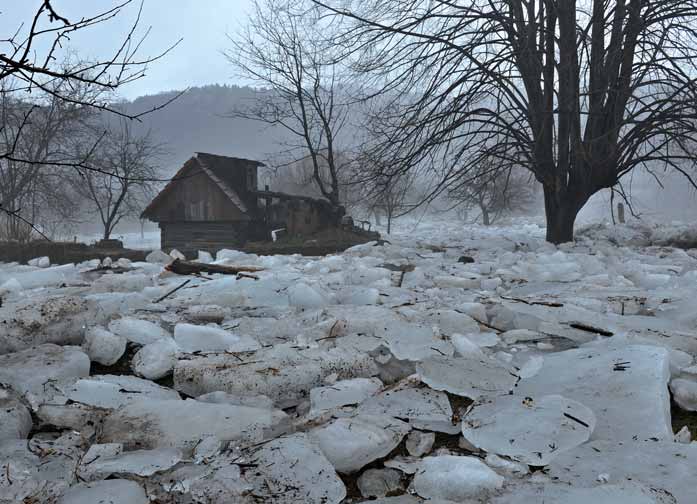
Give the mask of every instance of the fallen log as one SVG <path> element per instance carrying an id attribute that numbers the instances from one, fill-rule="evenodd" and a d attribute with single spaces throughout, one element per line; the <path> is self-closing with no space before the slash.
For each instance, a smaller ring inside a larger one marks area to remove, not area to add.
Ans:
<path id="1" fill-rule="evenodd" d="M 237 275 L 241 273 L 251 273 L 264 270 L 264 268 L 252 266 L 231 266 L 208 264 L 191 261 L 187 261 L 176 259 L 165 267 L 166 270 L 180 275 L 197 275 L 203 273 L 216 274 L 214 273 L 222 274 Z"/>

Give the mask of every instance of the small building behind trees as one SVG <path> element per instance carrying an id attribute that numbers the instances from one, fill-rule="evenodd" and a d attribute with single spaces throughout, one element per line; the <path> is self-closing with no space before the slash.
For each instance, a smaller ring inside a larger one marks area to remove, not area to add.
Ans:
<path id="1" fill-rule="evenodd" d="M 185 253 L 194 253 L 198 250 L 214 252 L 224 248 L 239 248 L 251 241 L 262 241 L 271 240 L 271 230 L 284 229 L 287 236 L 309 236 L 326 229 L 339 227 L 344 212 L 334 210 L 327 200 L 258 189 L 258 169 L 264 166 L 260 161 L 202 153 L 197 153 L 188 160 L 142 213 L 142 217 L 158 223 L 161 233 L 161 248 L 166 251 L 177 249 Z"/>

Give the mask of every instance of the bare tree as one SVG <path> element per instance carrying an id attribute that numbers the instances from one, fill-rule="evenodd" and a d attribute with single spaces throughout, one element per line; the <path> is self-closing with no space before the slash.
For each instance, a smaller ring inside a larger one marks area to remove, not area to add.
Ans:
<path id="1" fill-rule="evenodd" d="M 0 117 L 3 125 L 0 131 L 0 151 L 13 153 L 0 159 L 0 200 L 6 209 L 21 210 L 26 220 L 19 219 L 14 215 L 3 213 L 1 236 L 7 239 L 28 240 L 32 234 L 32 224 L 44 234 L 51 234 L 53 226 L 49 226 L 49 220 L 55 224 L 55 216 L 67 221 L 73 215 L 76 208 L 70 196 L 69 177 L 74 176 L 74 171 L 63 167 L 48 170 L 44 168 L 52 163 L 69 164 L 77 159 L 69 152 L 68 145 L 73 139 L 82 135 L 91 115 L 91 109 L 79 103 L 93 98 L 93 90 L 83 86 L 72 86 L 67 90 L 57 88 L 68 85 L 58 81 L 50 86 L 54 93 L 29 102 L 16 99 L 0 87 Z M 67 96 L 71 100 L 62 100 L 59 95 Z M 5 81 L 0 86 L 11 84 Z"/>
<path id="2" fill-rule="evenodd" d="M 269 125 L 282 127 L 295 140 L 285 145 L 285 154 L 291 158 L 289 164 L 306 159 L 311 165 L 313 180 L 322 195 L 338 210 L 341 204 L 341 173 L 352 162 L 339 154 L 342 149 L 338 138 L 347 121 L 349 106 L 339 81 L 340 68 L 331 46 L 323 41 L 321 21 L 312 10 L 308 11 L 288 0 L 254 0 L 254 11 L 245 30 L 230 38 L 232 47 L 226 54 L 229 60 L 245 77 L 254 80 L 262 89 L 256 102 L 248 107 L 233 111 L 233 116 L 256 120 Z"/>
<path id="3" fill-rule="evenodd" d="M 406 171 L 391 171 L 389 166 L 390 160 L 382 159 L 376 156 L 376 152 L 367 147 L 359 158 L 358 166 L 354 174 L 352 184 L 354 191 L 361 195 L 363 201 L 367 202 L 368 210 L 375 216 L 376 224 L 380 225 L 380 216 L 385 215 L 387 222 L 387 234 L 391 234 L 393 220 L 409 213 L 419 206 L 418 202 L 421 198 L 416 192 L 418 177 L 416 170 Z"/>
<path id="4" fill-rule="evenodd" d="M 511 155 L 543 185 L 548 240 L 554 244 L 572 240 L 575 216 L 595 192 L 620 185 L 622 177 L 638 167 L 651 171 L 671 168 L 685 175 L 690 184 L 696 185 L 690 173 L 696 159 L 690 154 L 697 134 L 697 82 L 697 2 L 690 0 L 589 0 L 581 3 L 574 0 L 360 0 L 311 0 L 347 24 L 343 35 L 335 41 L 353 55 L 356 68 L 372 76 L 374 87 L 399 98 L 389 136 L 396 161 L 405 171 L 427 158 L 444 167 L 439 186 L 447 190 L 450 171 L 475 170 L 482 159 L 491 158 L 507 163 Z M 503 139 L 503 150 L 494 141 L 480 149 L 481 136 Z M 481 154 L 472 157 L 475 147 Z"/>
<path id="5" fill-rule="evenodd" d="M 157 177 L 157 161 L 163 154 L 163 147 L 155 142 L 149 132 L 139 135 L 134 132 L 131 123 L 126 119 L 120 119 L 118 126 L 109 128 L 95 149 L 92 149 L 93 142 L 87 142 L 86 146 L 89 151 L 79 153 L 79 157 L 85 159 L 90 165 L 99 167 L 101 171 L 77 168 L 79 176 L 75 178 L 75 190 L 98 213 L 103 230 L 103 239 L 108 240 L 116 227 L 123 219 L 140 215 L 147 199 L 152 196 L 153 182 Z"/>
<path id="6" fill-rule="evenodd" d="M 111 106 L 105 95 L 143 77 L 149 64 L 164 56 L 173 46 L 161 53 L 151 57 L 139 57 L 141 46 L 147 34 L 137 35 L 142 2 L 131 27 L 118 43 L 110 56 L 96 61 L 85 61 L 65 54 L 64 45 L 78 32 L 96 29 L 102 24 L 120 15 L 134 0 L 127 0 L 109 9 L 95 12 L 86 4 L 83 15 L 77 20 L 69 20 L 58 11 L 50 0 L 42 0 L 31 18 L 0 39 L 0 92 L 3 106 L 10 105 L 15 108 L 19 102 L 24 102 L 19 123 L 16 115 L 11 123 L 3 122 L 0 127 L 4 133 L 10 129 L 11 142 L 5 141 L 0 152 L 0 162 L 13 163 L 18 170 L 20 166 L 30 175 L 18 174 L 16 181 L 34 180 L 34 168 L 55 170 L 59 167 L 79 167 L 99 171 L 98 168 L 88 166 L 83 160 L 50 160 L 28 155 L 18 150 L 23 135 L 32 129 L 29 125 L 41 123 L 46 118 L 40 117 L 48 102 L 87 108 L 104 111 L 133 119 L 166 105 L 165 103 L 150 110 L 129 114 Z M 42 234 L 35 226 L 30 216 L 23 216 L 23 210 L 11 199 L 5 199 L 4 194 L 0 204 L 0 211 L 8 218 L 29 226 Z M 75 89 L 89 90 L 81 95 L 75 95 Z M 3 110 L 2 119 L 12 116 Z"/>
<path id="7" fill-rule="evenodd" d="M 529 176 L 520 169 L 510 168 L 506 170 L 491 170 L 490 164 L 494 161 L 484 162 L 480 168 L 485 174 L 472 178 L 467 182 L 460 185 L 451 187 L 448 191 L 448 197 L 456 202 L 456 205 L 468 210 L 473 208 L 477 209 L 484 225 L 488 226 L 494 223 L 502 216 L 518 211 L 524 210 L 534 202 L 534 193 L 532 183 Z"/>

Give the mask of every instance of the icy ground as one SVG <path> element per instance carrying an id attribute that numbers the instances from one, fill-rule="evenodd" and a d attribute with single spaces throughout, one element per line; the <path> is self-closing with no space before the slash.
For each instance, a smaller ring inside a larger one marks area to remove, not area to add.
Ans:
<path id="1" fill-rule="evenodd" d="M 234 251 L 220 251 L 215 263 L 265 268 L 249 276 L 181 277 L 163 270 L 170 257 L 156 251 L 143 264 L 120 260 L 56 266 L 43 259 L 27 265 L 0 264 L 0 502 L 80 504 L 213 503 L 336 503 L 340 502 L 546 504 L 697 503 L 697 444 L 674 418 L 694 423 L 697 402 L 697 251 L 650 245 L 657 235 L 690 237 L 692 231 L 678 225 L 656 228 L 591 226 L 578 234 L 577 244 L 555 247 L 543 242 L 544 230 L 532 223 L 488 229 L 435 222 L 403 227 L 386 244 L 363 244 L 338 255 L 316 258 L 289 256 L 258 257 Z"/>

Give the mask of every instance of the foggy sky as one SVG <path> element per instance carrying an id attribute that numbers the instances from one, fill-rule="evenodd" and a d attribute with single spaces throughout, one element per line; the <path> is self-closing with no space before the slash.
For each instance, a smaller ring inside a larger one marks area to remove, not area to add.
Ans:
<path id="1" fill-rule="evenodd" d="M 196 85 L 215 83 L 239 84 L 241 82 L 220 52 L 228 47 L 227 33 L 232 33 L 245 22 L 245 15 L 251 7 L 252 0 L 144 0 L 139 30 L 142 36 L 151 26 L 151 31 L 142 47 L 141 56 L 152 56 L 158 54 L 176 42 L 180 37 L 184 39 L 166 58 L 152 64 L 144 78 L 121 89 L 119 94 L 128 98 Z M 114 20 L 77 32 L 65 48 L 74 50 L 83 58 L 93 59 L 109 57 L 118 48 L 135 20 L 140 6 L 140 0 L 133 0 Z M 30 24 L 33 15 L 41 4 L 42 0 L 2 0 L 0 8 L 0 38 L 4 39 L 17 30 L 22 23 Z M 124 1 L 104 0 L 53 0 L 52 4 L 59 14 L 65 16 L 71 21 L 106 10 Z M 6 46 L 0 46 L 0 52 L 7 52 Z"/>

